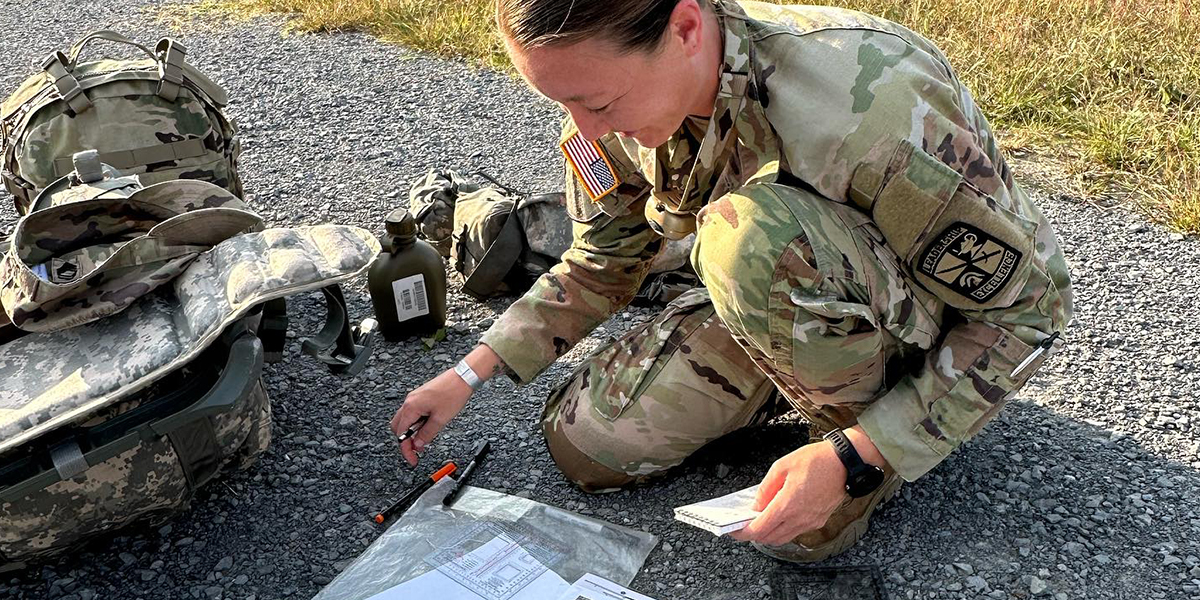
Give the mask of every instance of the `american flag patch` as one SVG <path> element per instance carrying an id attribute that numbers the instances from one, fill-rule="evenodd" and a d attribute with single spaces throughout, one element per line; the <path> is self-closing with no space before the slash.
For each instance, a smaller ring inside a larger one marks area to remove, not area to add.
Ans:
<path id="1" fill-rule="evenodd" d="M 586 140 L 577 132 L 560 145 L 562 150 L 592 201 L 596 201 L 616 189 L 620 182 L 608 159 L 605 155 L 598 142 L 590 142 Z"/>

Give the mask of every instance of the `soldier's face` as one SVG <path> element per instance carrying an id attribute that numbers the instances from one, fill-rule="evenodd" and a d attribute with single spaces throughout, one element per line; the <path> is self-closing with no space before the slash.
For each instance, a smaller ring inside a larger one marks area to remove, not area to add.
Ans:
<path id="1" fill-rule="evenodd" d="M 697 8 L 691 13 L 677 9 L 668 32 L 658 47 L 651 51 L 623 51 L 607 39 L 593 38 L 566 45 L 555 45 L 526 49 L 507 41 L 509 54 L 517 70 L 536 91 L 559 104 L 570 113 L 581 134 L 591 141 L 611 132 L 632 138 L 644 147 L 656 147 L 666 142 L 679 128 L 690 113 L 705 116 L 711 113 L 713 97 L 706 91 L 713 87 L 718 74 L 700 56 L 713 49 L 704 47 L 703 27 L 712 27 L 704 19 L 705 14 Z"/>

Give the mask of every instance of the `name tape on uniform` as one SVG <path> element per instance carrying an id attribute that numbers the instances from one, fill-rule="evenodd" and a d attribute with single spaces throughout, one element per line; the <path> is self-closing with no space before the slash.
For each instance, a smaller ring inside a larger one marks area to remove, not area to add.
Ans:
<path id="1" fill-rule="evenodd" d="M 591 200 L 597 201 L 617 188 L 620 180 L 603 150 L 598 142 L 589 142 L 577 132 L 563 142 L 560 146 L 568 162 L 575 172 Z"/>

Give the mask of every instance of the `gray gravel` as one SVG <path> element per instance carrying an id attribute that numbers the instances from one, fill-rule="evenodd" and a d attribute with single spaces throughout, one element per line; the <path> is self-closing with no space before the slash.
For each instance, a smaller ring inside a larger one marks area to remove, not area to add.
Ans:
<path id="1" fill-rule="evenodd" d="M 833 564 L 878 563 L 895 598 L 1200 598 L 1200 445 L 1197 441 L 1200 351 L 1195 293 L 1200 286 L 1200 248 L 1123 209 L 1086 204 L 1061 193 L 1062 179 L 1043 165 L 1019 160 L 1018 168 L 1055 224 L 1073 264 L 1078 309 L 1067 350 L 1052 360 L 1001 416 L 958 453 L 881 510 L 863 543 Z M 0 577 L 0 598 L 307 598 L 315 594 L 379 534 L 367 516 L 415 477 L 400 465 L 385 425 L 405 391 L 453 364 L 512 299 L 475 303 L 457 292 L 451 299 L 451 336 L 429 353 L 416 343 L 380 344 L 367 372 L 350 379 L 334 377 L 300 354 L 294 337 L 283 362 L 266 368 L 276 419 L 272 447 L 256 466 L 202 489 L 191 510 L 158 528 L 135 528 L 56 561 Z M 377 227 L 385 211 L 402 203 L 409 182 L 433 166 L 484 169 L 527 190 L 558 187 L 557 111 L 506 77 L 382 44 L 364 35 L 281 36 L 279 19 L 260 19 L 230 25 L 190 24 L 180 34 L 194 62 L 228 87 L 246 138 L 242 166 L 250 202 L 275 225 L 333 221 Z M 483 390 L 425 458 L 426 466 L 464 455 L 477 437 L 491 438 L 495 449 L 475 483 L 653 532 L 663 538 L 633 586 L 663 600 L 703 598 L 740 588 L 742 597 L 764 596 L 773 562 L 746 547 L 673 522 L 670 507 L 754 484 L 803 431 L 788 419 L 717 442 L 659 485 L 598 497 L 581 494 L 559 476 L 537 431 L 538 408 L 547 391 L 587 350 L 652 313 L 634 308 L 619 315 L 536 382 L 520 390 L 505 381 Z M 49 50 L 66 46 L 85 31 L 107 25 L 151 41 L 167 27 L 148 16 L 161 4 L 139 0 L 124 3 L 0 0 L 0 94 L 9 94 Z M 314 333 L 321 304 L 315 297 L 291 302 L 294 332 Z M 346 286 L 352 310 L 364 317 L 370 310 L 363 281 Z M 12 227 L 13 212 L 0 207 L 0 225 Z"/>

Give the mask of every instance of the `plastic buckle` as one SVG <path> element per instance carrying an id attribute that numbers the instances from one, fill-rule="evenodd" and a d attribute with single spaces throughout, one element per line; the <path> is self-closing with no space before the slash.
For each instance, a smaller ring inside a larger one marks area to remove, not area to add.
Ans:
<path id="1" fill-rule="evenodd" d="M 49 72 L 55 64 L 65 65 L 59 58 L 61 52 L 51 52 L 42 62 L 40 66 L 44 71 Z"/>

